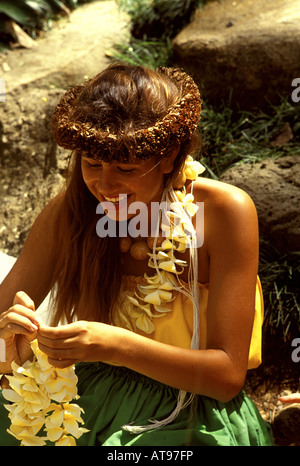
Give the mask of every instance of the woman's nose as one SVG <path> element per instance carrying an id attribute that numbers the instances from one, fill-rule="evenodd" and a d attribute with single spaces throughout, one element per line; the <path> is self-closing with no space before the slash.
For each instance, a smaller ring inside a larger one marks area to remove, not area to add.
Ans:
<path id="1" fill-rule="evenodd" d="M 108 167 L 102 167 L 101 174 L 99 175 L 98 186 L 101 193 L 107 195 L 111 194 L 115 194 L 120 186 L 117 175 L 114 172 L 110 166 L 106 166 Z"/>

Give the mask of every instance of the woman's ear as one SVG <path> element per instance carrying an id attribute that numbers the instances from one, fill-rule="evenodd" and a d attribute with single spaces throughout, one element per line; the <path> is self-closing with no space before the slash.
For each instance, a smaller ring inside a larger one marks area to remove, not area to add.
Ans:
<path id="1" fill-rule="evenodd" d="M 173 170 L 174 166 L 174 162 L 178 154 L 180 148 L 180 144 L 178 143 L 179 144 L 165 155 L 163 157 L 161 160 L 161 164 L 160 164 L 162 172 L 165 174 L 171 173 Z"/>

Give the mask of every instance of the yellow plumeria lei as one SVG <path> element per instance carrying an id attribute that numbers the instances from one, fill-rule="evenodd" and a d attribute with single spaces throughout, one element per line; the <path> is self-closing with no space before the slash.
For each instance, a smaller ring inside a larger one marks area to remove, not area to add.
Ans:
<path id="1" fill-rule="evenodd" d="M 189 229 L 184 211 L 192 218 L 196 213 L 199 207 L 194 203 L 193 193 L 186 194 L 184 187 L 186 179 L 196 180 L 199 175 L 205 171 L 203 165 L 188 156 L 181 174 L 179 184 L 182 189 L 173 190 L 175 197 L 171 198 L 170 210 L 165 211 L 160 227 L 164 235 L 165 239 L 158 248 L 154 241 L 153 253 L 149 253 L 148 266 L 157 270 L 155 275 L 149 277 L 145 273 L 146 285 L 138 285 L 138 291 L 126 291 L 121 292 L 119 304 L 114 314 L 113 320 L 115 325 L 124 326 L 133 331 L 132 319 L 134 319 L 136 327 L 147 334 L 151 334 L 156 329 L 152 319 L 162 317 L 172 310 L 165 305 L 174 299 L 172 291 L 177 290 L 184 291 L 179 282 L 178 277 L 187 265 L 187 262 L 176 258 L 174 252 L 184 253 L 190 243 L 190 235 L 185 231 Z"/>
<path id="2" fill-rule="evenodd" d="M 11 404 L 4 405 L 9 412 L 9 418 L 11 422 L 9 433 L 19 440 L 21 446 L 44 446 L 47 441 L 58 446 L 76 446 L 76 439 L 89 430 L 79 426 L 83 421 L 81 415 L 84 409 L 70 401 L 80 398 L 77 394 L 77 377 L 73 366 L 62 369 L 56 368 L 49 364 L 47 356 L 39 349 L 37 339 L 31 343 L 34 356 L 32 361 L 26 361 L 21 367 L 13 361 L 12 366 L 12 375 L 6 375 L 11 388 L 2 390 L 4 398 L 8 400 Z M 43 429 L 44 434 L 38 435 Z"/>

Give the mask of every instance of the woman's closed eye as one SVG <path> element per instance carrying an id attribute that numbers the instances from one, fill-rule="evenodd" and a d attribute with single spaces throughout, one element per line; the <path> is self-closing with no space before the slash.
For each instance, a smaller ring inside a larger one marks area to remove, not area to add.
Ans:
<path id="1" fill-rule="evenodd" d="M 121 172 L 127 173 L 134 172 L 135 170 L 134 168 L 128 169 L 128 168 L 126 169 L 121 167 L 117 167 L 117 169 Z"/>
<path id="2" fill-rule="evenodd" d="M 82 159 L 85 165 L 90 168 L 100 168 L 102 167 L 102 163 L 101 162 L 93 161 L 93 159 L 84 158 L 84 156 Z"/>
<path id="3" fill-rule="evenodd" d="M 94 164 L 87 162 L 88 166 L 91 168 L 102 168 L 102 164 Z"/>

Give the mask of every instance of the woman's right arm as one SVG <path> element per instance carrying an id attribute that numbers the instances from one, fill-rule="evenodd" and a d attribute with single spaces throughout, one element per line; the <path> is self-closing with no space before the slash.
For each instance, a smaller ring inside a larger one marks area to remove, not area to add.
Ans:
<path id="1" fill-rule="evenodd" d="M 58 213 L 62 203 L 64 194 L 60 194 L 50 202 L 36 219 L 29 233 L 23 249 L 15 264 L 0 286 L 0 337 L 6 342 L 6 362 L 0 362 L 0 373 L 7 373 L 11 361 L 15 359 L 20 363 L 24 362 L 23 357 L 29 356 L 25 346 L 29 347 L 28 342 L 35 337 L 36 325 L 37 324 L 34 313 L 35 309 L 41 304 L 53 285 L 53 272 L 59 251 L 58 230 Z"/>

